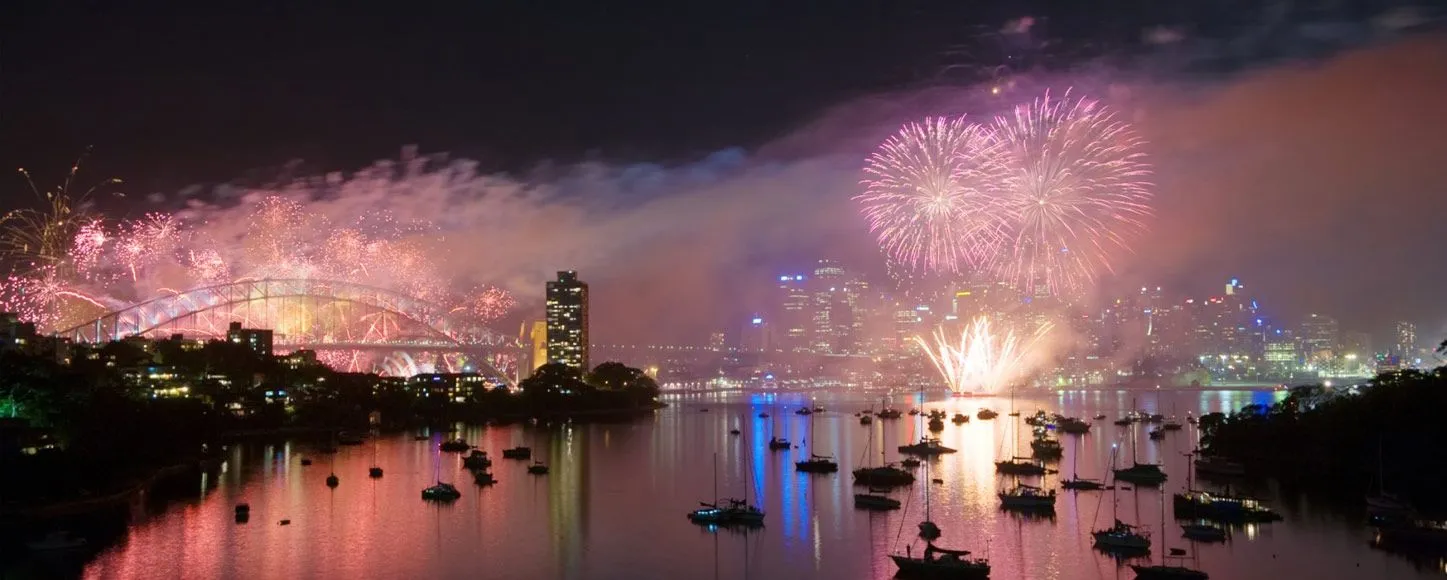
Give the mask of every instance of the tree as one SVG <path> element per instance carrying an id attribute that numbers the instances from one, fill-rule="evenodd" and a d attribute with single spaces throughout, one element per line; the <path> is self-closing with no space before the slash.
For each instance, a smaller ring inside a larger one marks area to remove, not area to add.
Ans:
<path id="1" fill-rule="evenodd" d="M 587 382 L 600 390 L 625 393 L 634 405 L 644 402 L 651 401 L 658 396 L 660 389 L 656 381 L 641 369 L 630 367 L 618 362 L 609 362 L 598 365 L 587 377 Z"/>
<path id="2" fill-rule="evenodd" d="M 519 383 L 520 387 L 525 395 L 537 397 L 553 397 L 584 393 L 593 389 L 590 385 L 582 380 L 578 370 L 570 366 L 559 363 L 548 363 L 535 370 L 533 374 Z"/>

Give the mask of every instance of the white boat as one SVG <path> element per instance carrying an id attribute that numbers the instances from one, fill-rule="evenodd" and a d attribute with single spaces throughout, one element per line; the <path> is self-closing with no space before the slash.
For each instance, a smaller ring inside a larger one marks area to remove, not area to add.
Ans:
<path id="1" fill-rule="evenodd" d="M 83 549 L 88 543 L 86 539 L 67 531 L 50 532 L 44 539 L 29 542 L 25 544 L 30 550 L 39 552 L 44 551 L 61 551 Z"/>

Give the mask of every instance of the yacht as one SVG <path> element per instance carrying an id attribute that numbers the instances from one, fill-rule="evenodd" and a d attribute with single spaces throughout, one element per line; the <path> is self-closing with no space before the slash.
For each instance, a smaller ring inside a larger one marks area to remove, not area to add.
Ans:
<path id="1" fill-rule="evenodd" d="M 1065 489 L 1083 491 L 1090 491 L 1101 490 L 1105 488 L 1104 482 L 1076 477 L 1072 477 L 1071 479 L 1063 480 L 1061 486 Z"/>
<path id="2" fill-rule="evenodd" d="M 837 462 L 833 461 L 831 456 L 810 455 L 809 459 L 795 462 L 796 468 L 798 471 L 810 473 L 832 473 L 837 472 L 839 467 Z"/>
<path id="3" fill-rule="evenodd" d="M 934 438 L 923 438 L 915 444 L 897 446 L 899 453 L 920 456 L 934 456 L 954 453 L 958 450 L 942 445 L 938 439 Z"/>
<path id="4" fill-rule="evenodd" d="M 1151 545 L 1149 534 L 1117 519 L 1112 527 L 1092 532 L 1095 547 L 1103 551 L 1141 552 L 1148 551 Z"/>
<path id="5" fill-rule="evenodd" d="M 524 446 L 520 446 L 509 449 L 503 449 L 502 454 L 505 459 L 509 459 L 526 460 L 531 459 L 532 452 L 530 447 Z"/>
<path id="6" fill-rule="evenodd" d="M 897 419 L 901 418 L 902 414 L 898 409 L 886 408 L 875 414 L 881 419 Z"/>
<path id="7" fill-rule="evenodd" d="M 944 428 L 944 422 L 942 418 L 938 417 L 931 417 L 928 422 L 928 430 L 935 432 L 942 431 Z"/>
<path id="8" fill-rule="evenodd" d="M 1078 434 L 1088 433 L 1092 426 L 1090 423 L 1080 419 L 1069 417 L 1065 417 L 1058 422 L 1058 427 L 1063 433 Z"/>
<path id="9" fill-rule="evenodd" d="M 1230 522 L 1268 522 L 1282 520 L 1281 516 L 1254 498 L 1235 496 L 1225 493 L 1220 494 L 1201 490 L 1188 490 L 1183 493 L 1174 494 L 1173 499 L 1174 512 L 1178 518 L 1203 519 Z"/>
<path id="10" fill-rule="evenodd" d="M 470 469 L 485 469 L 491 466 L 492 463 L 486 452 L 478 449 L 473 449 L 463 460 L 463 467 Z"/>
<path id="11" fill-rule="evenodd" d="M 957 425 L 961 425 L 969 421 L 969 417 L 961 413 L 957 413 L 951 419 L 952 423 Z"/>
<path id="12" fill-rule="evenodd" d="M 489 486 L 497 483 L 497 481 L 491 473 L 482 469 L 472 470 L 475 484 L 481 486 Z"/>
<path id="13" fill-rule="evenodd" d="M 1010 459 L 996 462 L 995 463 L 997 473 L 1015 475 L 1044 475 L 1047 471 L 1043 464 L 1040 460 L 1032 458 L 1014 457 Z"/>
<path id="14" fill-rule="evenodd" d="M 539 461 L 536 461 L 528 467 L 528 473 L 535 475 L 543 475 L 549 473 L 549 469 L 548 466 Z"/>
<path id="15" fill-rule="evenodd" d="M 1167 475 L 1161 470 L 1159 465 L 1135 463 L 1128 468 L 1114 470 L 1114 476 L 1119 481 L 1125 481 L 1136 485 L 1157 486 L 1166 481 Z"/>
<path id="16" fill-rule="evenodd" d="M 891 465 L 875 467 L 862 467 L 853 471 L 855 483 L 859 485 L 888 487 L 895 486 L 909 485 L 914 483 L 915 477 L 912 473 Z"/>
<path id="17" fill-rule="evenodd" d="M 1196 541 L 1207 542 L 1224 542 L 1227 538 L 1227 531 L 1222 527 L 1208 523 L 1202 522 L 1197 523 L 1185 524 L 1181 526 L 1183 533 L 1183 537 Z"/>
<path id="18" fill-rule="evenodd" d="M 970 552 L 962 550 L 952 550 L 935 547 L 932 543 L 928 543 L 921 557 L 914 557 L 907 552 L 903 555 L 891 553 L 890 557 L 897 566 L 901 577 L 967 579 L 972 580 L 989 578 L 990 566 L 987 560 L 980 558 L 969 558 Z"/>
<path id="19" fill-rule="evenodd" d="M 438 446 L 441 451 L 452 452 L 464 452 L 470 449 L 471 445 L 461 438 L 445 441 Z"/>
<path id="20" fill-rule="evenodd" d="M 977 412 L 976 417 L 981 420 L 988 420 L 993 419 L 998 416 L 998 413 L 992 410 L 983 408 Z"/>
<path id="21" fill-rule="evenodd" d="M 793 448 L 791 443 L 787 438 L 771 437 L 768 443 L 768 448 L 775 451 L 780 450 L 787 450 Z"/>
<path id="22" fill-rule="evenodd" d="M 461 497 L 461 494 L 453 485 L 445 483 L 439 482 L 435 485 L 424 489 L 421 493 L 422 499 L 433 501 L 453 501 Z"/>
<path id="23" fill-rule="evenodd" d="M 1063 456 L 1063 449 L 1059 441 L 1046 437 L 1039 437 L 1031 441 L 1031 447 L 1035 456 L 1044 459 L 1057 459 Z"/>
<path id="24" fill-rule="evenodd" d="M 1017 483 L 1015 487 L 997 494 L 1001 501 L 1002 507 L 1008 509 L 1035 510 L 1054 510 L 1056 495 L 1054 490 L 1044 490 L 1035 486 Z"/>

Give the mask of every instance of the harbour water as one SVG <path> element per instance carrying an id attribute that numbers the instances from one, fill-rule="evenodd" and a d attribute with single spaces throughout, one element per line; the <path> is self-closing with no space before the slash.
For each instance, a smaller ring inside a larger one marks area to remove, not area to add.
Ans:
<path id="1" fill-rule="evenodd" d="M 457 454 L 437 451 L 444 432 L 418 442 L 412 433 L 387 435 L 327 456 L 302 443 L 233 445 L 219 471 L 201 476 L 195 494 L 135 523 L 120 541 L 99 551 L 83 568 L 86 578 L 497 578 L 501 579 L 782 578 L 872 579 L 893 577 L 895 568 L 886 555 L 924 547 L 915 536 L 928 488 L 930 517 L 944 532 L 937 545 L 968 550 L 990 559 L 994 579 L 1133 578 L 1129 562 L 1156 562 L 1170 548 L 1186 548 L 1189 564 L 1223 580 L 1422 578 L 1442 572 L 1370 547 L 1371 532 L 1349 508 L 1315 505 L 1299 496 L 1285 497 L 1271 484 L 1244 484 L 1238 491 L 1262 497 L 1285 516 L 1285 521 L 1236 527 L 1225 544 L 1187 543 L 1174 519 L 1161 520 L 1163 493 L 1179 492 L 1187 485 L 1187 453 L 1197 446 L 1194 426 L 1151 442 L 1143 425 L 1117 427 L 1110 422 L 1133 408 L 1181 417 L 1274 402 L 1280 391 L 1203 391 L 1163 393 L 1132 391 L 1079 391 L 1016 397 L 1013 405 L 1025 417 L 1038 409 L 1086 418 L 1106 414 L 1086 436 L 1061 435 L 1065 454 L 1042 484 L 1055 490 L 1077 463 L 1080 477 L 1103 478 L 1114 446 L 1122 461 L 1163 463 L 1170 478 L 1163 487 L 1111 492 L 1061 492 L 1053 517 L 1027 517 L 1000 510 L 996 492 L 1011 482 L 994 473 L 993 460 L 1012 454 L 1012 434 L 1027 456 L 1029 428 L 1008 415 L 1009 397 L 961 398 L 898 396 L 889 404 L 896 409 L 935 408 L 971 416 L 965 425 L 946 424 L 939 438 L 960 452 L 928 460 L 915 485 L 892 492 L 906 507 L 892 512 L 866 512 L 853 507 L 852 467 L 900 459 L 896 446 L 918 440 L 924 421 L 908 415 L 863 426 L 854 414 L 881 401 L 858 394 L 711 394 L 671 398 L 667 409 L 634 422 L 460 427 L 458 434 L 492 455 L 497 485 L 475 487 Z M 764 528 L 746 532 L 698 527 L 684 519 L 687 512 L 716 495 L 746 497 L 767 511 Z M 1154 544 L 1149 558 L 1123 562 L 1093 550 L 1090 531 L 1110 525 L 1112 516 L 1150 530 Z M 439 479 L 455 483 L 464 495 L 449 506 L 425 503 L 419 492 Z M 799 474 L 792 463 L 812 453 L 834 456 L 841 466 L 837 474 Z M 552 472 L 531 476 L 527 462 L 502 459 L 501 450 L 527 444 Z M 776 435 L 792 439 L 793 450 L 769 451 L 768 439 Z M 235 523 L 232 508 L 242 502 L 250 504 L 250 521 Z M 828 411 L 810 416 L 794 414 L 801 405 L 822 405 Z M 989 422 L 974 417 L 981 406 L 1001 412 Z M 374 453 L 385 477 L 368 479 Z M 335 490 L 324 484 L 329 472 L 341 478 Z"/>

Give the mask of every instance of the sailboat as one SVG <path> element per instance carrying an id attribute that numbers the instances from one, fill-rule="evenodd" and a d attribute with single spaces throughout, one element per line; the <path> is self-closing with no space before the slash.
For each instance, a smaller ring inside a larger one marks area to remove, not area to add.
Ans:
<path id="1" fill-rule="evenodd" d="M 461 493 L 453 484 L 445 483 L 440 481 L 440 454 L 434 459 L 434 477 L 436 481 L 435 485 L 424 488 L 421 492 L 421 498 L 425 501 L 449 502 L 457 500 L 461 497 Z"/>
<path id="2" fill-rule="evenodd" d="M 1379 467 L 1376 484 L 1377 492 L 1366 496 L 1365 501 L 1367 508 L 1368 519 L 1373 523 L 1391 522 L 1396 520 L 1413 519 L 1414 511 L 1409 503 L 1395 494 L 1386 491 L 1382 444 L 1379 436 Z"/>
<path id="3" fill-rule="evenodd" d="M 1133 564 L 1131 568 L 1135 571 L 1137 578 L 1144 580 L 1209 580 L 1208 574 L 1202 571 L 1186 567 L 1184 565 L 1172 566 L 1166 563 L 1167 558 L 1174 556 L 1184 559 L 1184 550 L 1176 549 L 1168 549 L 1167 553 L 1172 556 L 1162 556 L 1160 564 L 1146 566 Z M 1161 493 L 1161 530 L 1165 529 L 1166 510 L 1164 498 L 1165 494 Z M 1163 533 L 1162 542 L 1166 540 Z"/>
<path id="4" fill-rule="evenodd" d="M 1121 553 L 1148 552 L 1151 545 L 1151 541 L 1148 533 L 1121 521 L 1118 512 L 1118 499 L 1114 489 L 1119 485 L 1112 487 L 1112 518 L 1114 522 L 1111 527 L 1092 532 L 1095 547 L 1103 551 Z M 1113 446 L 1111 457 L 1111 464 L 1113 468 L 1117 449 Z"/>
<path id="5" fill-rule="evenodd" d="M 966 580 L 987 579 L 991 568 L 987 559 L 979 558 L 968 558 L 970 551 L 939 548 L 928 542 L 921 557 L 913 557 L 907 550 L 905 554 L 891 554 L 890 558 L 898 566 L 901 577 L 944 578 Z"/>
<path id="6" fill-rule="evenodd" d="M 1136 458 L 1137 446 L 1134 442 L 1134 435 L 1133 433 L 1132 452 L 1132 467 L 1112 470 L 1116 481 L 1126 481 L 1135 485 L 1158 486 L 1167 480 L 1167 476 L 1157 464 L 1143 464 L 1138 462 Z"/>
<path id="7" fill-rule="evenodd" d="M 330 488 L 336 488 L 339 484 L 339 478 L 335 473 L 335 455 L 332 455 L 331 462 L 331 472 L 326 479 L 326 485 Z M 331 445 L 332 453 L 335 453 L 335 446 L 336 434 L 333 432 L 333 442 Z"/>
<path id="8" fill-rule="evenodd" d="M 748 490 L 749 486 L 746 482 L 744 489 L 744 499 L 728 498 L 722 498 L 715 503 L 700 502 L 701 508 L 694 510 L 688 514 L 688 519 L 692 522 L 697 524 L 726 526 L 730 525 L 751 526 L 759 526 L 763 524 L 765 513 L 759 508 L 748 503 Z M 714 454 L 714 494 L 717 498 L 717 454 Z"/>
<path id="9" fill-rule="evenodd" d="M 369 467 L 369 477 L 374 478 L 379 478 L 383 477 L 383 469 L 377 465 L 377 437 L 372 437 L 372 458 L 371 467 Z"/>
<path id="10" fill-rule="evenodd" d="M 997 473 L 1016 475 L 1043 475 L 1047 472 L 1042 460 L 1034 458 L 1020 457 L 1018 453 L 1018 437 L 1014 435 L 1013 429 L 1017 429 L 1017 423 L 1013 423 L 1009 426 L 1012 443 L 1012 457 L 1007 460 L 995 462 Z M 1018 413 L 1014 412 L 1013 387 L 1011 393 L 1011 417 L 1018 417 Z"/>
<path id="11" fill-rule="evenodd" d="M 792 445 L 787 436 L 787 428 L 788 424 L 786 419 L 785 426 L 786 436 L 781 438 L 776 436 L 777 428 L 777 422 L 774 422 L 771 427 L 771 431 L 776 432 L 771 437 L 767 447 L 772 451 L 785 450 L 791 449 Z"/>
<path id="12" fill-rule="evenodd" d="M 1177 518 L 1205 519 L 1217 521 L 1236 522 L 1269 522 L 1283 519 L 1280 515 L 1255 498 L 1235 496 L 1230 494 L 1228 485 L 1226 493 L 1216 493 L 1193 489 L 1190 462 L 1194 454 L 1187 453 L 1188 465 L 1187 490 L 1173 495 L 1173 507 Z"/>
<path id="13" fill-rule="evenodd" d="M 1078 465 L 1080 454 L 1080 438 L 1076 438 L 1073 456 L 1072 477 L 1062 482 L 1062 488 L 1067 489 L 1081 491 L 1091 491 L 1104 489 L 1105 485 L 1101 482 L 1096 480 L 1080 478 L 1078 475 Z M 1112 452 L 1112 461 L 1114 457 L 1114 449 Z"/>
<path id="14" fill-rule="evenodd" d="M 938 538 L 941 534 L 941 530 L 931 519 L 930 486 L 925 486 L 926 518 L 918 524 L 919 532 L 919 536 L 927 540 L 933 540 Z M 929 465 L 926 463 L 926 479 L 929 475 Z"/>
<path id="15" fill-rule="evenodd" d="M 813 453 L 813 447 L 811 443 L 809 459 L 798 461 L 795 464 L 798 471 L 810 473 L 832 473 L 837 472 L 838 468 L 837 462 L 833 461 L 832 457 L 825 455 L 820 455 Z M 810 425 L 809 440 L 817 441 L 814 427 L 815 423 L 814 418 L 811 414 Z M 808 443 L 808 439 L 804 442 Z"/>
<path id="16" fill-rule="evenodd" d="M 864 485 L 874 487 L 887 487 L 913 484 L 916 477 L 911 473 L 887 463 L 876 467 L 863 467 L 853 470 L 854 481 L 855 485 Z M 872 443 L 875 431 L 871 430 L 869 441 L 866 451 L 866 456 L 872 455 Z M 884 461 L 885 450 L 882 444 L 881 449 L 881 461 Z"/>

